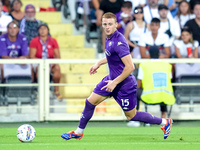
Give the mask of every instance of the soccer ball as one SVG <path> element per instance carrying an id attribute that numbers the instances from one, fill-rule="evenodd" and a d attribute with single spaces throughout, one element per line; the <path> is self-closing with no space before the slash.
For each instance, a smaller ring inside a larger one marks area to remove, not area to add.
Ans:
<path id="1" fill-rule="evenodd" d="M 36 135 L 36 131 L 35 130 L 31 125 L 27 124 L 24 124 L 20 126 L 17 131 L 17 138 L 22 142 L 30 142 L 34 139 Z"/>

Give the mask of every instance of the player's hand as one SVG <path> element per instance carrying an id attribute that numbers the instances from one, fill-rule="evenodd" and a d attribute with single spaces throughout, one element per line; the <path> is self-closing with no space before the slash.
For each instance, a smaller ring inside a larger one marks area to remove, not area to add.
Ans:
<path id="1" fill-rule="evenodd" d="M 108 80 L 104 82 L 109 83 L 100 89 L 102 90 L 106 88 L 106 91 L 111 92 L 113 91 L 117 84 L 114 82 L 112 81 L 114 80 Z"/>
<path id="2" fill-rule="evenodd" d="M 91 75 L 97 73 L 97 70 L 100 66 L 97 64 L 94 65 L 90 68 L 89 73 Z"/>

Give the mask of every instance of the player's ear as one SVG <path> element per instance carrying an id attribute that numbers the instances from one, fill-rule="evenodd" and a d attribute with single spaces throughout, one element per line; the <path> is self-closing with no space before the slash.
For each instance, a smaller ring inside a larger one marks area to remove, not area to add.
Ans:
<path id="1" fill-rule="evenodd" d="M 118 23 L 117 21 L 115 24 L 117 29 Z"/>

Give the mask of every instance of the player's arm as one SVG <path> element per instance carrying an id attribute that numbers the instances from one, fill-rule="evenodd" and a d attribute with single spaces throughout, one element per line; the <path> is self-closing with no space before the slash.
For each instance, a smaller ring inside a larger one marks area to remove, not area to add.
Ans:
<path id="1" fill-rule="evenodd" d="M 102 90 L 106 88 L 106 91 L 112 92 L 117 85 L 118 84 L 121 82 L 131 74 L 134 70 L 135 69 L 133 63 L 132 64 L 132 59 L 130 54 L 129 54 L 125 56 L 121 58 L 121 59 L 125 66 L 121 74 L 113 80 L 104 81 L 106 82 L 109 83 L 100 89 Z"/>
<path id="2" fill-rule="evenodd" d="M 116 85 L 120 83 L 121 82 L 126 78 L 133 72 L 135 68 L 132 62 L 132 59 L 130 54 L 128 55 L 127 55 L 121 58 L 121 59 L 125 66 L 122 72 L 118 77 L 113 80 L 113 81 Z"/>
<path id="3" fill-rule="evenodd" d="M 90 75 L 97 73 L 97 69 L 102 65 L 107 63 L 107 58 L 106 57 L 100 60 L 95 64 L 91 67 L 89 71 Z"/>

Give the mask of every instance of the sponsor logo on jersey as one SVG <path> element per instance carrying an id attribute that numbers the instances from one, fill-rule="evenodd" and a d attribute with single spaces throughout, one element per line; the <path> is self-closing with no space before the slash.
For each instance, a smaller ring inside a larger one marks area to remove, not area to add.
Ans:
<path id="1" fill-rule="evenodd" d="M 109 43 L 109 46 L 113 45 L 112 44 L 111 40 Z"/>
<path id="2" fill-rule="evenodd" d="M 121 45 L 122 43 L 123 42 L 118 42 L 117 46 Z"/>

